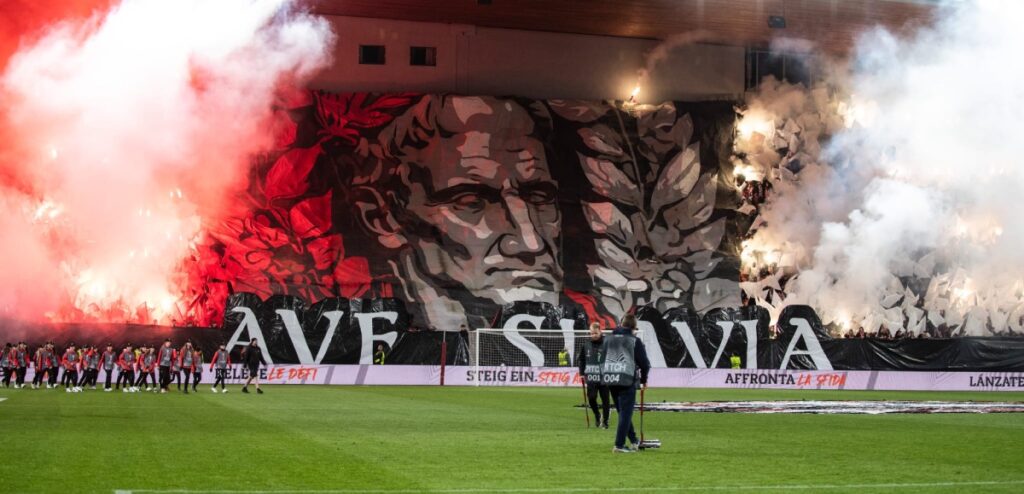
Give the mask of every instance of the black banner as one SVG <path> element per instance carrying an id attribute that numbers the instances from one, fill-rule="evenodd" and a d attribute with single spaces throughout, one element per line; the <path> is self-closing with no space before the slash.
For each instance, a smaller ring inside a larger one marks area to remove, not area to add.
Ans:
<path id="1" fill-rule="evenodd" d="M 112 342 L 117 348 L 129 343 L 158 345 L 168 337 L 178 346 L 189 339 L 209 357 L 219 344 L 226 344 L 236 352 L 253 338 L 260 340 L 270 361 L 277 364 L 370 364 L 378 347 L 386 353 L 388 365 L 439 365 L 443 355 L 447 365 L 467 365 L 471 362 L 470 333 L 425 330 L 411 326 L 403 302 L 392 298 L 368 299 L 327 298 L 309 307 L 300 297 L 273 296 L 263 302 L 254 294 L 236 294 L 229 298 L 222 329 L 103 324 L 67 324 L 28 327 L 7 323 L 6 334 L 49 335 L 28 342 L 33 346 L 52 339 L 60 348 L 71 343 L 103 346 Z M 770 331 L 767 311 L 760 307 L 719 308 L 701 315 L 681 307 L 662 312 L 647 306 L 635 309 L 652 364 L 663 367 L 729 368 L 732 355 L 740 356 L 744 368 L 775 369 L 953 371 L 1024 371 L 1024 339 L 1008 337 L 970 337 L 939 339 L 838 339 L 830 337 L 814 310 L 806 306 L 789 306 L 781 314 L 776 335 Z M 542 345 L 532 329 L 563 330 L 569 351 L 575 356 L 586 339 L 572 332 L 588 327 L 587 315 L 578 307 L 521 301 L 504 307 L 494 318 L 492 327 L 506 329 L 512 337 L 493 337 L 481 343 L 489 346 L 486 365 L 557 366 L 560 346 Z"/>

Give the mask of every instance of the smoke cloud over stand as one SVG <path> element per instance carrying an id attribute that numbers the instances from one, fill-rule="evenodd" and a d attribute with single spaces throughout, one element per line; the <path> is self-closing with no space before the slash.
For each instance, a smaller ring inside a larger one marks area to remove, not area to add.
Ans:
<path id="1" fill-rule="evenodd" d="M 811 89 L 768 81 L 749 101 L 737 132 L 738 174 L 755 179 L 765 177 L 773 186 L 755 221 L 756 233 L 744 245 L 744 268 L 755 272 L 743 287 L 776 314 L 784 305 L 806 303 L 816 308 L 823 320 L 847 328 L 863 327 L 868 332 L 906 327 L 913 335 L 927 328 L 945 327 L 970 335 L 1024 331 L 1024 221 L 1019 216 L 1024 207 L 1024 143 L 1017 135 L 1024 124 L 1024 66 L 1016 54 L 1024 43 L 1024 33 L 1014 24 L 1024 13 L 1020 2 L 962 2 L 943 7 L 937 24 L 904 40 L 880 29 L 863 34 L 850 61 L 831 70 L 823 83 Z M 784 296 L 768 302 L 761 296 L 782 280 Z"/>
<path id="2" fill-rule="evenodd" d="M 301 84 L 329 62 L 334 36 L 325 20 L 296 11 L 285 0 L 172 1 L 128 0 L 83 20 L 58 22 L 21 38 L 0 79 L 4 143 L 0 145 L 0 260 L 0 316 L 28 320 L 88 320 L 174 323 L 184 317 L 183 284 L 176 274 L 206 225 L 220 217 L 248 169 L 251 156 L 271 145 L 270 125 L 276 91 L 284 85 Z"/>

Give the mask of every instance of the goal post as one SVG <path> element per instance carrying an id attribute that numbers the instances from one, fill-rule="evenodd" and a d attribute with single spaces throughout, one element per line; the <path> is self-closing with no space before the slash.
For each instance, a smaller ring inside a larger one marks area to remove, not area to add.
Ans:
<path id="1" fill-rule="evenodd" d="M 470 342 L 470 365 L 478 376 L 481 368 L 504 367 L 536 368 L 547 367 L 564 367 L 571 370 L 576 367 L 577 359 L 582 347 L 590 339 L 588 330 L 558 329 L 514 329 L 487 328 L 475 330 Z M 559 354 L 563 349 L 568 351 L 568 366 L 559 366 Z M 480 379 L 475 383 L 480 386 Z"/>

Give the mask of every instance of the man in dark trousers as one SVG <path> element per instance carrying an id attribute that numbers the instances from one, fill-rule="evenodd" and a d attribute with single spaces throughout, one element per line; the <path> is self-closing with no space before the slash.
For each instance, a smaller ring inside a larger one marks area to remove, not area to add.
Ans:
<path id="1" fill-rule="evenodd" d="M 197 387 L 202 378 L 202 370 L 204 359 L 202 352 L 198 347 L 194 347 L 194 355 L 193 360 L 194 364 L 192 388 L 193 392 L 197 392 Z"/>
<path id="2" fill-rule="evenodd" d="M 115 390 L 123 384 L 122 392 L 126 393 L 135 392 L 138 390 L 134 387 L 135 377 L 134 371 L 136 359 L 130 343 L 129 342 L 119 355 L 117 363 L 120 371 L 115 384 Z"/>
<path id="3" fill-rule="evenodd" d="M 106 373 L 104 391 L 107 392 L 111 392 L 112 390 L 111 386 L 112 376 L 115 369 L 117 358 L 117 354 L 114 350 L 112 345 L 108 343 L 105 350 L 101 356 L 101 365 Z"/>
<path id="4" fill-rule="evenodd" d="M 48 368 L 43 365 L 43 360 L 45 352 L 45 345 L 37 348 L 34 354 L 33 360 L 36 371 L 33 378 L 32 385 L 32 389 L 37 389 L 42 383 L 42 379 Z"/>
<path id="5" fill-rule="evenodd" d="M 189 394 L 189 388 L 192 372 L 196 369 L 196 364 L 194 360 L 195 354 L 191 341 L 187 341 L 184 346 L 179 352 L 178 368 L 184 373 L 184 393 Z"/>
<path id="6" fill-rule="evenodd" d="M 33 381 L 33 387 L 36 388 L 42 387 L 45 383 L 48 389 L 53 387 L 52 383 L 56 382 L 57 357 L 54 353 L 52 344 L 48 342 L 36 350 L 35 365 L 36 370 Z M 43 383 L 44 374 L 46 375 L 47 381 Z"/>
<path id="7" fill-rule="evenodd" d="M 14 375 L 13 350 L 13 345 L 10 343 L 6 343 L 0 355 L 0 368 L 3 372 L 3 387 L 9 387 L 11 379 Z"/>
<path id="8" fill-rule="evenodd" d="M 65 387 L 65 392 L 81 392 L 80 388 L 76 386 L 78 377 L 78 370 L 80 366 L 80 356 L 73 341 L 65 351 L 61 361 L 64 371 L 63 383 Z"/>
<path id="9" fill-rule="evenodd" d="M 60 365 L 60 358 L 53 342 L 52 341 L 47 343 L 46 348 L 47 346 L 48 353 L 44 355 L 44 364 L 48 364 L 50 366 L 48 372 L 48 388 L 56 388 L 58 379 L 58 369 Z M 49 357 L 49 362 L 45 361 L 47 356 Z"/>
<path id="10" fill-rule="evenodd" d="M 638 386 L 646 386 L 651 366 L 644 345 L 635 335 L 637 324 L 635 316 L 630 313 L 622 318 L 621 326 L 615 329 L 610 336 L 604 338 L 601 371 L 602 382 L 609 386 L 609 390 L 615 398 L 615 404 L 618 414 L 618 422 L 613 453 L 634 453 L 639 442 L 632 424 L 632 417 Z M 627 448 L 625 442 L 627 437 L 634 447 Z"/>
<path id="11" fill-rule="evenodd" d="M 586 384 L 587 399 L 596 419 L 597 427 L 607 429 L 610 411 L 609 400 L 609 388 L 601 383 L 601 363 L 603 344 L 603 336 L 600 324 L 595 322 L 590 325 L 590 341 L 583 344 L 578 359 L 580 375 L 584 377 Z M 601 399 L 601 409 L 598 408 L 598 395 Z"/>
<path id="12" fill-rule="evenodd" d="M 86 386 L 91 386 L 94 390 L 96 387 L 96 376 L 98 376 L 100 361 L 100 355 L 96 347 L 85 346 L 82 358 L 82 375 L 78 386 L 82 388 Z"/>
<path id="13" fill-rule="evenodd" d="M 150 380 L 152 383 L 152 392 L 158 389 L 154 368 L 155 370 L 157 355 L 152 347 L 141 346 L 142 353 L 137 357 L 137 366 L 139 370 L 139 376 L 136 382 L 135 387 L 141 390 L 141 386 L 145 385 L 145 391 L 150 391 Z"/>
<path id="14" fill-rule="evenodd" d="M 167 393 L 171 378 L 171 367 L 176 358 L 175 352 L 171 345 L 170 339 L 166 339 L 160 349 L 157 358 L 157 364 L 159 368 L 160 389 L 160 393 Z"/>
<path id="15" fill-rule="evenodd" d="M 20 342 L 14 352 L 14 360 L 16 375 L 16 388 L 23 388 L 28 367 L 29 367 L 30 357 L 26 342 Z"/>
<path id="16" fill-rule="evenodd" d="M 219 382 L 222 393 L 227 393 L 225 382 L 228 369 L 231 363 L 230 354 L 226 350 L 224 344 L 221 344 L 211 360 L 210 369 L 215 371 L 215 380 L 211 388 L 212 392 L 217 393 L 216 387 Z"/>
<path id="17" fill-rule="evenodd" d="M 249 374 L 245 384 L 242 389 L 242 393 L 248 393 L 248 385 L 254 381 L 257 393 L 264 394 L 260 388 L 259 379 L 259 368 L 262 362 L 262 351 L 258 344 L 257 338 L 253 338 L 248 346 L 243 350 L 241 358 L 243 363 L 247 369 Z"/>

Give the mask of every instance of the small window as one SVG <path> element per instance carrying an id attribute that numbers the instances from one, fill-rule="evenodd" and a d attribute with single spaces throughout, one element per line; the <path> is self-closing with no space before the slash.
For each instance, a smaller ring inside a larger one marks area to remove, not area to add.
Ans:
<path id="1" fill-rule="evenodd" d="M 436 66 L 436 47 L 420 47 L 414 46 L 410 48 L 410 65 L 417 66 Z"/>
<path id="2" fill-rule="evenodd" d="M 813 60 L 806 54 L 775 52 L 752 48 L 748 48 L 746 54 L 746 90 L 756 89 L 764 77 L 771 75 L 777 80 L 794 84 L 802 83 L 808 88 L 816 79 L 813 70 Z"/>
<path id="3" fill-rule="evenodd" d="M 370 65 L 385 65 L 385 47 L 382 45 L 360 45 L 359 50 L 359 64 Z"/>

